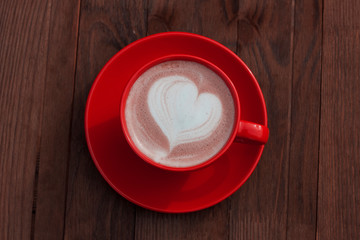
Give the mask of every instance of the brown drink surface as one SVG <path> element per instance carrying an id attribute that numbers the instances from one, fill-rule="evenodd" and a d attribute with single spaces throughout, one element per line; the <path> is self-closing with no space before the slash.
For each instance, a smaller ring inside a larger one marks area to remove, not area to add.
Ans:
<path id="1" fill-rule="evenodd" d="M 227 142 L 232 132 L 235 116 L 235 109 L 232 95 L 225 82 L 214 71 L 199 63 L 190 61 L 178 60 L 172 60 L 155 65 L 144 72 L 133 85 L 128 96 L 125 109 L 125 115 L 126 123 L 131 139 L 140 151 L 154 161 L 166 166 L 177 167 L 188 167 L 200 164 L 208 160 L 219 152 Z"/>

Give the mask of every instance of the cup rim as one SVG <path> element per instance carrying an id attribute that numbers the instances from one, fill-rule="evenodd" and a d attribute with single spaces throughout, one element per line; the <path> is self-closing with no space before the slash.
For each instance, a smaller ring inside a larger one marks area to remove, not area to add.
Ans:
<path id="1" fill-rule="evenodd" d="M 120 121 L 123 132 L 126 140 L 129 145 L 136 154 L 143 160 L 153 166 L 166 170 L 178 172 L 191 171 L 197 170 L 204 167 L 208 166 L 222 156 L 234 142 L 239 124 L 241 111 L 240 106 L 240 101 L 235 87 L 231 80 L 221 69 L 211 62 L 198 56 L 186 54 L 171 54 L 156 58 L 146 64 L 139 69 L 135 72 L 127 83 L 125 88 L 122 94 L 120 105 Z M 129 133 L 126 122 L 125 113 L 127 98 L 131 89 L 133 85 L 136 81 L 145 71 L 154 66 L 163 62 L 171 61 L 174 60 L 180 60 L 193 61 L 201 64 L 215 72 L 224 81 L 228 88 L 232 96 L 233 101 L 235 110 L 233 127 L 230 135 L 228 139 L 220 150 L 214 155 L 207 160 L 199 164 L 191 166 L 183 167 L 174 167 L 161 164 L 153 160 L 149 157 L 144 154 L 136 145 L 133 141 Z"/>

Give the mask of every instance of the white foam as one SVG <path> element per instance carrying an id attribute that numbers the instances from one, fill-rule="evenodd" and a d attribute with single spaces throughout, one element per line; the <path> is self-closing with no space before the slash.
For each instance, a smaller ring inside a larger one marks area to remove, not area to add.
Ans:
<path id="1" fill-rule="evenodd" d="M 221 150 L 228 140 L 233 128 L 235 112 L 233 98 L 226 84 L 219 75 L 205 66 L 196 62 L 176 60 L 161 63 L 148 69 L 139 77 L 130 90 L 125 109 L 125 116 L 129 133 L 135 145 L 141 152 L 154 161 L 166 166 L 179 167 L 190 167 L 205 162 Z"/>
<path id="2" fill-rule="evenodd" d="M 200 141 L 211 135 L 216 129 L 220 122 L 222 111 L 222 104 L 218 97 L 210 93 L 203 93 L 199 95 L 198 87 L 190 80 L 184 77 L 176 76 L 168 76 L 158 79 L 150 88 L 148 96 L 148 106 L 152 116 L 170 143 L 170 151 L 176 146 L 185 143 Z"/>

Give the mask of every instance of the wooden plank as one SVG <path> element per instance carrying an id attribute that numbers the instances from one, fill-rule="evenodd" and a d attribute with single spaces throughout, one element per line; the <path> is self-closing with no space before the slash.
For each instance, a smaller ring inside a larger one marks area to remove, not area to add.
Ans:
<path id="1" fill-rule="evenodd" d="M 0 239 L 29 239 L 31 235 L 32 221 L 32 214 L 36 165 L 38 160 L 41 138 L 41 127 L 44 99 L 44 93 L 49 30 L 50 24 L 50 2 L 38 0 L 26 2 L 20 1 L 0 1 L 0 98 Z"/>
<path id="2" fill-rule="evenodd" d="M 224 200 L 224 201 L 208 209 L 192 213 L 174 214 L 169 214 L 159 213 L 139 208 L 138 206 L 136 209 L 135 239 L 190 239 L 188 240 L 197 239 L 227 239 L 229 234 L 228 229 L 229 205 L 229 200 Z"/>
<path id="3" fill-rule="evenodd" d="M 36 203 L 36 214 L 34 226 L 34 239 L 63 239 L 65 202 L 66 194 L 68 153 L 70 144 L 69 139 L 72 109 L 77 41 L 77 35 L 79 16 L 79 7 L 80 1 L 52 1 L 51 6 L 51 19 L 49 37 L 49 43 L 47 59 L 46 74 L 45 102 L 43 111 L 41 144 L 39 158 L 40 162 L 38 170 L 37 194 Z"/>
<path id="4" fill-rule="evenodd" d="M 288 211 L 287 230 L 287 239 L 314 239 L 316 232 L 317 187 L 318 167 L 319 134 L 320 94 L 321 62 L 322 26 L 322 0 L 309 1 L 297 0 L 295 4 L 293 72 L 291 117 L 291 130 L 289 176 Z"/>
<path id="5" fill-rule="evenodd" d="M 69 167 L 69 176 L 64 239 L 132 239 L 134 235 L 134 206 L 115 192 L 103 179 L 92 161 L 85 141 L 84 130 L 84 112 L 88 93 L 95 78 L 106 62 L 123 47 L 137 39 L 146 36 L 146 1 L 95 1 L 83 0 L 81 4 L 78 51 L 72 125 Z"/>
<path id="6" fill-rule="evenodd" d="M 229 1 L 199 1 L 195 0 L 179 1 L 172 1 L 159 0 L 151 1 L 149 8 L 149 13 L 148 34 L 167 31 L 183 31 L 197 33 L 214 39 L 228 47 L 235 52 L 236 48 L 236 20 L 236 4 L 234 5 Z M 227 239 L 229 234 L 228 224 L 229 222 L 229 198 L 223 202 L 211 208 L 198 212 L 183 214 L 163 214 L 150 211 L 137 207 L 136 210 L 136 220 L 135 239 Z"/>
<path id="7" fill-rule="evenodd" d="M 256 169 L 249 179 L 232 198 L 230 229 L 230 239 L 277 239 L 286 239 L 286 233 L 288 189 L 288 181 L 290 130 L 291 96 L 293 37 L 293 13 L 294 7 L 291 1 L 249 1 L 240 1 L 238 13 L 238 54 L 252 70 L 260 85 L 267 105 L 270 134 L 269 141 L 265 147 L 262 157 Z"/>
<path id="8" fill-rule="evenodd" d="M 155 0 L 149 2 L 148 23 L 148 35 L 160 32 L 175 31 L 182 31 L 200 34 L 213 39 L 223 44 L 235 52 L 236 50 L 236 17 L 237 5 L 228 0 L 220 0 L 200 1 L 192 0 L 178 1 L 172 0 L 168 1 L 164 0 Z"/>
<path id="9" fill-rule="evenodd" d="M 328 0 L 324 2 L 323 23 L 323 46 L 322 69 L 321 114 L 319 180 L 317 235 L 317 239 L 360 239 L 360 139 L 359 134 L 360 120 L 360 49 L 359 45 L 360 39 L 360 23 L 359 18 L 360 2 L 356 0 L 348 0 L 342 1 Z"/>
<path id="10" fill-rule="evenodd" d="M 48 45 L 48 36 L 50 24 L 50 4 L 42 1 L 34 1 L 25 3 L 18 1 L 0 1 L 1 12 L 0 17 L 0 124 L 0 233 L 0 239 L 30 239 L 31 229 L 35 172 L 39 156 L 41 137 L 41 124 L 44 100 L 43 96 L 45 83 L 47 49 Z"/>

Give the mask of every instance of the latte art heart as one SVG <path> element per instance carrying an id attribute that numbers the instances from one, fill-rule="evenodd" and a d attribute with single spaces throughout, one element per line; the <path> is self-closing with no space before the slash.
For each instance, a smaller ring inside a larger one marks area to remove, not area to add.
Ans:
<path id="1" fill-rule="evenodd" d="M 197 62 L 180 60 L 170 60 L 158 64 L 148 69 L 139 76 L 131 87 L 126 101 L 125 112 L 126 127 L 132 142 L 138 150 L 153 161 L 165 166 L 178 167 L 188 167 L 203 163 L 218 153 L 228 141 L 233 128 L 235 116 L 235 110 L 233 98 L 229 89 L 220 76 L 209 68 Z"/>
<path id="2" fill-rule="evenodd" d="M 150 88 L 148 96 L 148 106 L 152 116 L 164 134 L 168 139 L 171 151 L 175 146 L 186 143 L 200 141 L 210 136 L 216 129 L 219 125 L 222 113 L 222 105 L 218 97 L 210 93 L 203 93 L 199 94 L 197 86 L 190 80 L 181 76 L 168 76 L 159 79 Z"/>

